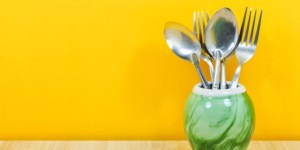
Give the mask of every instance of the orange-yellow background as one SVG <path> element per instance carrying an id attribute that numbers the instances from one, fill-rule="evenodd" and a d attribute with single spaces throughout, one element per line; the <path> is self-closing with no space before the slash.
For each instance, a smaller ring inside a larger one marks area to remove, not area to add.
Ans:
<path id="1" fill-rule="evenodd" d="M 174 55 L 168 47 L 164 39 L 163 30 L 164 23 L 168 21 L 176 21 L 192 29 L 193 11 L 207 10 L 210 16 L 221 7 L 229 7 L 234 11 L 240 26 L 246 5 L 252 7 L 264 10 L 260 35 L 257 50 L 254 57 L 243 66 L 239 82 L 245 85 L 254 103 L 256 111 L 256 126 L 253 140 L 300 140 L 300 102 L 299 95 L 300 57 L 299 42 L 300 36 L 299 1 L 292 0 L 252 1 L 230 0 L 213 0 L 209 1 L 201 0 L 114 0 L 108 1 L 98 0 L 0 0 L 0 140 L 59 140 L 78 140 L 182 140 L 186 139 L 183 127 L 183 110 L 185 102 L 194 85 L 200 81 L 193 65 L 180 59 Z M 227 64 L 227 78 L 231 81 L 237 65 L 235 55 Z M 201 60 L 200 65 L 208 79 L 209 74 L 207 65 Z"/>

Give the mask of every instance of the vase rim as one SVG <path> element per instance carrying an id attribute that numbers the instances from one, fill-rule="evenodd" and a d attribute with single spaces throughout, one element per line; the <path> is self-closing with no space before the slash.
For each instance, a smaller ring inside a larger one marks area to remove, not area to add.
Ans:
<path id="1" fill-rule="evenodd" d="M 193 89 L 193 93 L 200 95 L 209 96 L 226 96 L 230 95 L 243 93 L 246 92 L 246 89 L 242 84 L 238 83 L 237 88 L 231 89 L 214 90 L 210 89 L 206 89 L 202 87 L 202 83 L 199 83 L 195 85 Z M 226 83 L 228 86 L 232 83 L 228 81 Z M 211 81 L 207 82 L 211 85 Z"/>

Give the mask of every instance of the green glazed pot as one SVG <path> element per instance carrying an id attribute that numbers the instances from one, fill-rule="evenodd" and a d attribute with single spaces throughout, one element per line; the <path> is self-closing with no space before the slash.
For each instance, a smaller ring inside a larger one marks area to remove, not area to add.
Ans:
<path id="1" fill-rule="evenodd" d="M 185 132 L 189 142 L 193 150 L 246 150 L 249 144 L 253 134 L 255 121 L 255 116 L 254 107 L 251 99 L 247 93 L 245 87 L 239 83 L 237 88 L 233 89 L 217 90 L 204 89 L 200 83 L 195 85 L 192 92 L 186 102 L 184 110 L 184 122 Z M 227 82 L 228 86 L 231 82 Z"/>

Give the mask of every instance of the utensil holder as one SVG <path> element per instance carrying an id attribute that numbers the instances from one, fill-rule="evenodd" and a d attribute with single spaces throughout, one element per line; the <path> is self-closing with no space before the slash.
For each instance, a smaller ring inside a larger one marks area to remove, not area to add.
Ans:
<path id="1" fill-rule="evenodd" d="M 253 134 L 255 122 L 255 110 L 251 99 L 247 93 L 245 88 L 242 84 L 238 84 L 238 88 L 230 89 L 218 90 L 204 89 L 201 83 L 195 85 L 192 92 L 186 102 L 184 109 L 184 122 L 185 132 L 189 142 L 193 150 L 246 150 L 251 140 Z M 228 86 L 232 82 L 227 82 Z"/>

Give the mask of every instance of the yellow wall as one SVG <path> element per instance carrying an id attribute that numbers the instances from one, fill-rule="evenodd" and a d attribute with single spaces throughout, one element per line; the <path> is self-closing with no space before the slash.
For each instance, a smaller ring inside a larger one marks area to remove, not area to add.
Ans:
<path id="1" fill-rule="evenodd" d="M 166 44 L 163 33 L 164 22 L 171 21 L 178 22 L 192 29 L 193 11 L 207 10 L 210 16 L 221 7 L 229 7 L 234 11 L 240 26 L 246 6 L 264 9 L 261 30 L 257 50 L 254 57 L 243 66 L 239 82 L 245 85 L 254 102 L 256 113 L 256 126 L 253 140 L 300 140 L 300 102 L 299 95 L 300 79 L 300 51 L 298 47 L 300 38 L 299 1 L 293 0 L 252 1 L 230 0 L 215 0 L 211 1 L 197 0 L 193 1 L 179 0 L 116 0 L 112 1 L 96 0 L 0 0 L 0 140 L 35 139 L 41 140 L 74 139 L 123 140 L 186 140 L 183 127 L 183 108 L 186 100 L 194 85 L 200 81 L 193 65 L 180 59 L 173 54 Z M 227 64 L 227 78 L 231 80 L 237 66 L 235 55 Z M 201 60 L 201 66 L 207 78 L 209 78 L 208 66 Z"/>

